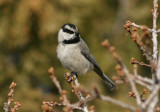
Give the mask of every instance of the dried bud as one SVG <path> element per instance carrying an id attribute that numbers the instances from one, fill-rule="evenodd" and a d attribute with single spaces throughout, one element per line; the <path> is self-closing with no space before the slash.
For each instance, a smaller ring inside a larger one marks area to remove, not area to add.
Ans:
<path id="1" fill-rule="evenodd" d="M 75 93 L 75 91 L 76 90 L 72 89 L 72 93 Z"/>
<path id="2" fill-rule="evenodd" d="M 158 4 L 156 4 L 156 8 L 158 8 Z"/>
<path id="3" fill-rule="evenodd" d="M 115 52 L 115 47 L 113 46 L 110 47 L 110 52 L 113 52 L 111 53 Z"/>
<path id="4" fill-rule="evenodd" d="M 12 97 L 10 100 L 10 102 L 13 102 L 14 101 Z"/>
<path id="5" fill-rule="evenodd" d="M 156 111 L 154 112 L 156 112 L 160 111 L 160 107 L 156 106 L 154 110 Z"/>
<path id="6" fill-rule="evenodd" d="M 125 23 L 124 28 L 128 31 L 130 31 L 131 22 L 130 21 L 126 21 L 126 25 Z"/>
<path id="7" fill-rule="evenodd" d="M 129 96 L 131 97 L 132 96 L 132 92 L 128 92 Z"/>
<path id="8" fill-rule="evenodd" d="M 133 92 L 129 92 L 129 96 L 131 97 L 135 97 L 135 93 L 132 91 Z"/>
<path id="9" fill-rule="evenodd" d="M 9 94 L 8 92 L 8 97 L 12 97 L 12 92 L 10 92 Z"/>
<path id="10" fill-rule="evenodd" d="M 70 79 L 70 73 L 67 72 L 65 77 L 68 79 L 69 77 Z"/>
<path id="11" fill-rule="evenodd" d="M 115 68 L 116 71 L 121 71 L 122 69 L 122 68 L 118 63 Z"/>
<path id="12" fill-rule="evenodd" d="M 137 31 L 137 28 L 136 27 L 132 27 L 132 31 L 135 31 L 133 32 Z"/>
<path id="13" fill-rule="evenodd" d="M 18 102 L 16 102 L 13 104 L 19 107 L 22 105 Z"/>
<path id="14" fill-rule="evenodd" d="M 154 11 L 152 8 L 151 10 L 152 14 Z"/>
<path id="15" fill-rule="evenodd" d="M 157 11 L 156 15 L 158 16 L 159 14 Z"/>
<path id="16" fill-rule="evenodd" d="M 45 105 L 42 105 L 42 110 L 46 111 L 47 112 L 49 110 L 49 106 L 47 104 L 43 104 Z"/>
<path id="17" fill-rule="evenodd" d="M 131 58 L 130 62 L 131 64 L 135 64 L 135 59 L 133 58 Z"/>
<path id="18" fill-rule="evenodd" d="M 12 88 L 16 87 L 16 83 L 12 82 L 10 86 L 10 89 L 14 89 Z"/>
<path id="19" fill-rule="evenodd" d="M 103 46 L 108 48 L 110 45 L 108 40 L 104 40 L 102 43 L 102 47 Z"/>
<path id="20" fill-rule="evenodd" d="M 49 74 L 52 75 L 53 75 L 54 71 L 54 68 L 52 67 L 50 67 L 48 71 Z"/>
<path id="21" fill-rule="evenodd" d="M 144 88 L 143 93 L 146 94 L 147 92 L 146 88 L 145 90 Z"/>
<path id="22" fill-rule="evenodd" d="M 131 36 L 132 40 L 135 41 L 137 40 L 138 36 L 139 35 L 135 32 L 133 32 Z"/>

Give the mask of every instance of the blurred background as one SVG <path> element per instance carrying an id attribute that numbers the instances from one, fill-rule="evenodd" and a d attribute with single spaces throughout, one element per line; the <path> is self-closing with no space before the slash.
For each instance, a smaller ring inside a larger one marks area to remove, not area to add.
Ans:
<path id="1" fill-rule="evenodd" d="M 79 1 L 71 0 L 0 0 L 0 111 L 3 111 L 3 104 L 7 101 L 9 89 L 9 86 L 13 80 L 17 83 L 17 87 L 15 88 L 14 99 L 22 104 L 19 111 L 24 112 L 38 112 L 42 111 L 41 108 L 42 101 L 59 101 L 59 94 L 55 86 L 50 80 L 48 72 L 49 67 L 53 66 L 55 69 L 55 74 L 64 89 L 68 90 L 68 98 L 73 102 L 77 101 L 77 99 L 71 92 L 71 88 L 64 78 L 64 73 L 69 70 L 64 69 L 56 56 L 57 36 L 58 31 L 63 24 L 68 23 L 72 23 L 76 25 L 81 33 L 82 37 L 88 45 L 92 53 L 97 60 L 104 73 L 111 77 L 116 74 L 115 68 L 116 64 L 111 54 L 106 49 L 101 46 L 101 42 L 105 39 L 109 39 L 112 45 L 114 45 L 121 58 L 131 71 L 132 73 L 132 65 L 130 65 L 130 59 L 134 56 L 136 60 L 145 61 L 136 45 L 132 41 L 129 37 L 125 36 L 126 32 L 123 27 L 127 19 L 138 24 L 144 24 L 152 28 L 152 17 L 151 12 L 153 0 L 77 0 Z M 135 99 L 129 97 L 128 93 L 130 91 L 130 86 L 126 84 L 117 86 L 120 88 L 116 91 L 110 91 L 105 84 L 95 73 L 91 72 L 84 76 L 79 76 L 79 83 L 89 89 L 91 89 L 93 84 L 96 84 L 101 93 L 108 95 L 114 98 L 125 102 L 129 104 L 135 104 Z M 127 112 L 129 111 L 112 104 L 102 102 L 98 100 L 95 100 L 87 105 L 94 105 L 97 112 Z M 145 67 L 139 67 L 138 71 L 145 76 L 150 76 L 149 69 Z M 54 107 L 55 112 L 61 112 L 62 107 Z M 139 88 L 140 92 L 144 89 Z"/>

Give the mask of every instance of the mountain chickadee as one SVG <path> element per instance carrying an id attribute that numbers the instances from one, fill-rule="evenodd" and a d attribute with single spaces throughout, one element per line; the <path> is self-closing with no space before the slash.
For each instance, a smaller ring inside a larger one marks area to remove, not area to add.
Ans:
<path id="1" fill-rule="evenodd" d="M 87 45 L 80 36 L 80 33 L 75 25 L 71 24 L 64 24 L 59 31 L 58 36 L 58 44 L 59 42 L 57 49 L 57 56 L 58 58 L 61 62 L 63 66 L 73 72 L 70 73 L 73 74 L 85 74 L 88 72 L 93 70 L 95 72 L 100 76 L 109 87 L 111 90 L 116 89 L 117 89 L 117 86 L 103 73 L 95 59 L 93 55 L 91 54 L 89 49 Z"/>

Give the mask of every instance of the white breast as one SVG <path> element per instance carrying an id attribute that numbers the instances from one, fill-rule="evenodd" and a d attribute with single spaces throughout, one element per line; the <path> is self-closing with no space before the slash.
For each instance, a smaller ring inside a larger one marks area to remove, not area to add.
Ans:
<path id="1" fill-rule="evenodd" d="M 70 44 L 64 45 L 61 43 L 60 43 L 57 48 L 57 56 L 58 58 L 61 62 L 64 67 L 74 72 L 77 72 L 79 74 L 84 74 L 89 71 L 93 69 L 93 64 L 91 63 L 82 55 L 78 46 L 79 43 L 75 44 Z"/>

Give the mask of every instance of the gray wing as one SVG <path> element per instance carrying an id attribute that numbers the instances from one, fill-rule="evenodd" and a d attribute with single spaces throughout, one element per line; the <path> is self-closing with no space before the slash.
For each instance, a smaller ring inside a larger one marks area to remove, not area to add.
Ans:
<path id="1" fill-rule="evenodd" d="M 86 43 L 82 40 L 81 41 L 80 47 L 81 51 L 81 54 L 89 61 L 93 64 L 95 69 L 97 69 L 102 73 L 103 73 L 100 68 L 97 62 L 96 61 L 96 60 L 92 54 L 91 54 L 89 49 Z"/>
<path id="2" fill-rule="evenodd" d="M 81 41 L 80 47 L 81 51 L 81 54 L 89 61 L 94 65 L 94 70 L 104 81 L 109 87 L 111 90 L 117 89 L 118 87 L 104 74 L 100 68 L 93 55 L 91 54 L 89 49 L 85 42 L 82 40 Z"/>

